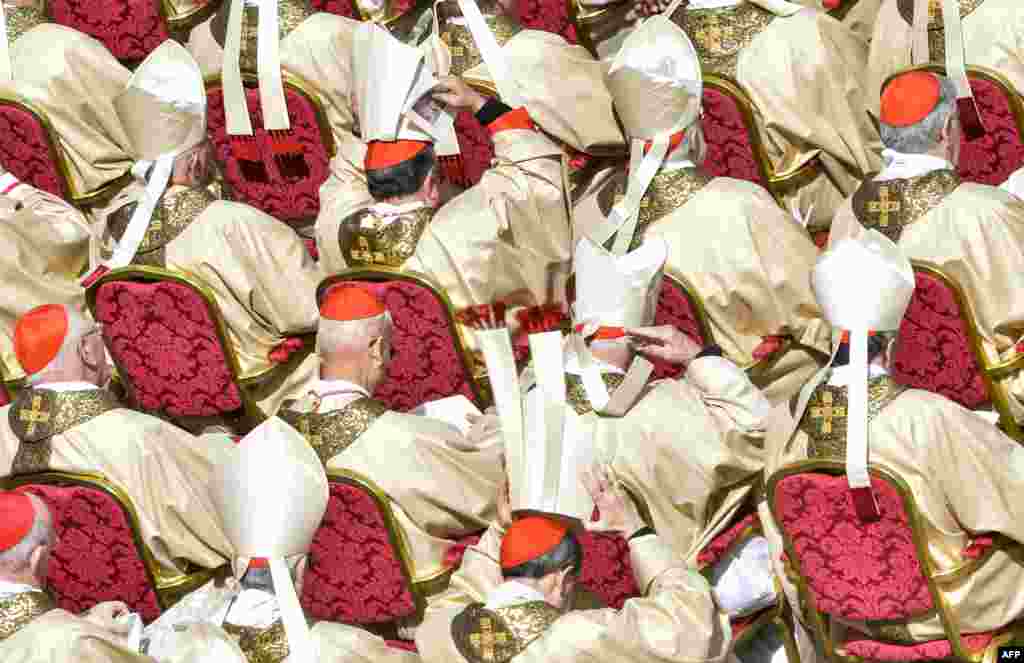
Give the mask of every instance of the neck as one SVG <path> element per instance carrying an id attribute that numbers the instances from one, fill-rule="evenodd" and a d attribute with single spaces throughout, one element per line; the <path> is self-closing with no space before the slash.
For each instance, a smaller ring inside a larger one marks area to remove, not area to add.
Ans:
<path id="1" fill-rule="evenodd" d="M 596 341 L 589 346 L 593 357 L 618 368 L 623 371 L 626 371 L 632 362 L 635 353 L 624 343 L 613 341 Z"/>
<path id="2" fill-rule="evenodd" d="M 98 387 L 97 381 L 93 378 L 84 374 L 82 370 L 61 370 L 56 369 L 37 374 L 31 384 L 33 386 L 45 386 L 46 384 L 61 383 L 84 383 L 91 384 Z"/>
<path id="3" fill-rule="evenodd" d="M 325 364 L 321 367 L 320 374 L 320 379 L 327 381 L 342 380 L 353 384 L 365 389 L 368 393 L 372 393 L 373 389 L 369 379 L 365 378 L 365 371 L 361 370 L 358 366 L 336 364 L 332 365 Z"/>

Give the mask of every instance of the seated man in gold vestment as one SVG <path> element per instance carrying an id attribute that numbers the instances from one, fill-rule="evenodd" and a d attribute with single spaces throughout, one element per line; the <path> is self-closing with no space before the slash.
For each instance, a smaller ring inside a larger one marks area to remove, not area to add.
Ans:
<path id="1" fill-rule="evenodd" d="M 139 654 L 139 642 L 131 637 L 131 621 L 125 605 L 118 602 L 100 603 L 83 616 L 76 616 L 58 608 L 46 590 L 47 563 L 57 540 L 52 514 L 44 502 L 36 496 L 3 491 L 0 495 L 0 660 L 24 663 L 45 663 L 59 661 L 82 663 L 154 663 L 152 659 Z"/>
<path id="2" fill-rule="evenodd" d="M 572 610 L 583 555 L 577 537 L 564 521 L 542 515 L 525 516 L 499 529 L 493 526 L 486 536 L 492 539 L 491 556 L 467 555 L 460 575 L 468 564 L 477 566 L 477 574 L 497 581 L 469 605 L 451 604 L 428 614 L 417 634 L 416 645 L 425 663 L 459 662 L 484 663 L 617 660 L 631 663 L 723 661 L 731 638 L 727 615 L 717 607 L 707 580 L 687 567 L 669 545 L 644 522 L 609 472 L 601 468 L 587 478 L 587 486 L 602 515 L 603 527 L 628 537 L 635 580 L 645 595 L 628 600 L 622 609 Z"/>
<path id="3" fill-rule="evenodd" d="M 1024 201 L 1000 188 L 960 181 L 956 169 L 961 141 L 956 87 L 950 79 L 925 72 L 910 72 L 893 78 L 881 95 L 881 124 L 887 168 L 873 180 L 866 180 L 836 214 L 829 245 L 874 229 L 892 239 L 909 258 L 933 263 L 960 286 L 970 303 L 981 339 L 982 349 L 993 363 L 1015 356 L 1024 334 L 1024 290 L 1020 287 L 1024 261 Z M 1010 406 L 1018 422 L 1024 420 L 1024 377 L 1018 374 L 1004 378 L 1011 394 Z"/>
<path id="4" fill-rule="evenodd" d="M 172 578 L 184 571 L 186 561 L 203 568 L 217 568 L 230 558 L 230 547 L 207 493 L 211 473 L 230 442 L 214 437 L 200 439 L 154 417 L 125 408 L 105 386 L 111 377 L 99 328 L 68 307 L 47 304 L 22 315 L 15 328 L 14 345 L 18 362 L 29 376 L 27 385 L 12 404 L 0 410 L 0 476 L 34 473 L 49 470 L 99 474 L 126 493 L 140 518 L 139 524 L 142 541 L 153 554 L 165 577 Z"/>
<path id="5" fill-rule="evenodd" d="M 939 578 L 970 561 L 965 551 L 976 536 L 995 536 L 995 550 L 978 568 L 950 583 L 939 584 L 940 599 L 948 608 L 964 634 L 994 631 L 1024 615 L 1024 597 L 1017 589 L 1024 580 L 1024 564 L 1017 553 L 999 543 L 1002 536 L 1019 545 L 1024 539 L 1024 512 L 1021 501 L 1011 497 L 1024 489 L 1024 449 L 984 419 L 938 394 L 904 387 L 894 382 L 888 372 L 891 349 L 915 286 L 911 264 L 896 245 L 874 229 L 855 240 L 847 239 L 834 243 L 820 259 L 813 275 L 814 289 L 829 320 L 843 333 L 833 363 L 807 383 L 799 398 L 774 410 L 768 424 L 765 476 L 799 461 L 821 459 L 845 463 L 852 502 L 867 519 L 876 508 L 867 479 L 867 464 L 882 466 L 897 474 L 911 492 L 922 524 L 933 576 Z M 903 626 L 886 626 L 878 622 L 845 622 L 834 625 L 837 648 L 860 633 L 905 644 L 945 638 L 943 623 L 936 611 L 928 611 Z M 766 501 L 758 510 L 773 550 L 771 558 L 794 611 L 799 616 L 801 602 L 783 567 L 781 538 Z M 856 361 L 857 327 L 861 328 L 866 365 Z M 856 412 L 852 389 L 866 389 L 867 395 Z"/>
<path id="6" fill-rule="evenodd" d="M 176 663 L 183 650 L 193 650 L 204 663 L 315 663 L 319 661 L 345 663 L 417 663 L 417 654 L 389 647 L 382 638 L 357 627 L 325 622 L 308 625 L 299 603 L 311 543 L 327 509 L 329 491 L 326 473 L 315 452 L 298 433 L 277 418 L 271 418 L 245 436 L 217 470 L 211 490 L 235 551 L 234 578 L 213 580 L 167 611 L 144 631 L 150 655 Z M 203 652 L 220 648 L 220 657 L 203 658 Z"/>
<path id="7" fill-rule="evenodd" d="M 787 400 L 820 366 L 829 351 L 830 329 L 821 316 L 806 279 L 819 252 L 802 227 L 761 186 L 742 180 L 708 176 L 701 166 L 706 153 L 700 117 L 702 78 L 698 56 L 685 32 L 663 17 L 652 17 L 634 31 L 611 62 L 607 82 L 628 137 L 646 153 L 643 162 L 593 183 L 574 205 L 576 236 L 586 236 L 618 254 L 636 248 L 649 238 L 663 238 L 669 249 L 666 271 L 689 284 L 704 306 L 715 342 L 732 362 L 747 368 L 779 347 L 783 336 L 793 340 L 787 350 L 766 361 L 767 369 L 753 377 L 773 404 Z M 675 65 L 669 78 L 660 70 L 665 57 L 671 57 Z M 667 142 L 664 158 L 655 153 L 655 141 Z M 650 113 L 652 104 L 665 112 Z M 658 50 L 647 45 L 658 42 Z"/>
<path id="8" fill-rule="evenodd" d="M 371 396 L 385 375 L 390 353 L 391 321 L 381 301 L 359 286 L 342 284 L 330 289 L 323 298 L 319 331 L 320 377 L 307 397 L 285 403 L 279 416 L 303 434 L 316 451 L 327 469 L 348 469 L 368 477 L 387 495 L 412 553 L 413 581 L 434 579 L 445 572 L 444 558 L 455 539 L 485 529 L 494 516 L 494 499 L 501 476 L 501 441 L 498 435 L 477 436 L 472 429 L 470 440 L 453 424 L 430 417 L 392 411 Z"/>
<path id="9" fill-rule="evenodd" d="M 221 200 L 211 187 L 212 165 L 205 121 L 206 99 L 199 70 L 189 53 L 174 41 L 166 41 L 143 62 L 115 103 L 125 131 L 131 140 L 136 180 L 97 213 L 93 240 L 102 263 L 100 271 L 134 264 L 155 266 L 189 274 L 212 291 L 239 363 L 241 380 L 268 378 L 253 389 L 260 406 L 267 414 L 275 412 L 283 399 L 304 393 L 315 376 L 315 359 L 300 364 L 289 376 L 274 374 L 274 351 L 286 338 L 314 331 L 318 320 L 314 290 L 322 275 L 297 234 L 287 225 L 248 205 Z"/>

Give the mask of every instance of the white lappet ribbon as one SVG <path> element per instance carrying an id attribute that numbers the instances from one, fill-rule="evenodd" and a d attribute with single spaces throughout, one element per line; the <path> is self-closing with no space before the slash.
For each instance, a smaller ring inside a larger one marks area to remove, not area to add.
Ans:
<path id="1" fill-rule="evenodd" d="M 257 58 L 259 89 L 264 128 L 269 131 L 289 130 L 290 126 L 283 84 L 280 62 L 278 0 L 259 0 L 260 11 L 257 32 L 258 53 Z M 222 71 L 222 78 L 227 134 L 253 136 L 253 130 L 249 115 L 241 73 L 240 62 L 243 7 L 245 0 L 232 0 L 229 13 Z"/>
<path id="2" fill-rule="evenodd" d="M 518 375 L 510 336 L 507 328 L 476 330 L 475 333 L 488 370 L 488 375 L 502 429 L 505 451 L 508 476 L 519 477 L 523 476 L 526 451 L 523 427 L 523 412 Z M 514 480 L 511 484 L 510 504 L 525 503 L 524 496 L 517 493 L 521 488 Z"/>
<path id="3" fill-rule="evenodd" d="M 291 663 L 317 663 L 317 654 L 311 636 L 309 627 L 303 612 L 287 565 L 284 559 L 279 557 L 270 557 L 268 561 L 284 628 L 287 636 L 290 653 L 288 659 Z"/>
<path id="4" fill-rule="evenodd" d="M 593 322 L 583 323 L 583 332 L 572 334 L 571 341 L 581 372 L 581 381 L 591 406 L 595 412 L 617 417 L 623 416 L 636 401 L 645 386 L 653 370 L 653 364 L 639 355 L 635 356 L 622 382 L 613 394 L 609 394 L 600 370 L 585 340 L 596 332 L 599 325 Z"/>
<path id="5" fill-rule="evenodd" d="M 509 107 L 516 108 L 523 106 L 523 101 L 518 87 L 510 75 L 507 63 L 501 48 L 474 0 L 457 0 L 461 13 L 493 80 L 501 101 Z"/>
<path id="6" fill-rule="evenodd" d="M 544 453 L 543 466 L 545 470 L 543 481 L 538 483 L 543 487 L 543 496 L 558 496 L 561 480 L 560 474 L 548 470 L 562 467 L 565 422 L 566 386 L 562 346 L 563 339 L 561 330 L 541 333 L 530 334 L 528 340 L 537 386 L 542 396 L 543 407 L 535 414 L 542 419 L 540 430 L 544 431 L 543 447 Z M 536 458 L 537 454 L 528 449 L 532 458 Z"/>

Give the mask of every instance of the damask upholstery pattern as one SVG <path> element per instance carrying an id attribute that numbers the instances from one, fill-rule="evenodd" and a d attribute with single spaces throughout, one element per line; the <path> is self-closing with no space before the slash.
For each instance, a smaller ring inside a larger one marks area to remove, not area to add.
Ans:
<path id="1" fill-rule="evenodd" d="M 213 142 L 217 161 L 223 165 L 224 177 L 234 200 L 249 204 L 284 222 L 301 222 L 315 219 L 320 210 L 319 189 L 328 176 L 330 158 L 321 135 L 316 108 L 308 97 L 285 83 L 285 93 L 291 127 L 285 137 L 298 143 L 308 175 L 295 179 L 283 175 L 274 156 L 273 148 L 278 132 L 273 135 L 264 129 L 258 89 L 246 82 L 245 92 L 254 134 L 253 138 L 266 176 L 264 182 L 246 178 L 226 132 L 223 94 L 221 87 L 208 87 L 208 134 Z"/>
<path id="2" fill-rule="evenodd" d="M 170 37 L 166 24 L 161 13 L 160 0 L 49 0 L 47 5 L 54 22 L 76 29 L 97 39 L 104 44 L 117 59 L 125 61 L 140 61 Z"/>
<path id="3" fill-rule="evenodd" d="M 904 645 L 868 640 L 856 640 L 845 642 L 842 648 L 849 654 L 860 657 L 867 661 L 891 661 L 896 662 L 925 661 L 934 661 L 953 658 L 953 650 L 949 640 L 937 640 L 908 645 Z M 980 652 L 985 650 L 994 637 L 992 633 L 985 634 L 963 635 L 961 639 L 962 646 L 969 652 Z"/>
<path id="4" fill-rule="evenodd" d="M 123 281 L 112 281 L 99 285 L 94 314 L 103 327 L 104 341 L 142 410 L 165 412 L 173 416 L 210 416 L 235 411 L 243 406 L 241 394 L 234 380 L 226 350 L 221 344 L 214 320 L 205 300 L 189 286 L 169 281 L 146 283 Z"/>
<path id="5" fill-rule="evenodd" d="M 54 159 L 55 148 L 48 133 L 38 117 L 26 109 L 15 104 L 0 101 L 0 163 L 19 180 L 39 189 L 60 197 L 66 197 L 64 178 L 61 174 L 57 163 Z"/>
<path id="6" fill-rule="evenodd" d="M 967 327 L 954 292 L 936 276 L 915 269 L 916 288 L 900 328 L 893 359 L 893 376 L 899 383 L 943 395 L 970 409 L 978 408 L 990 401 L 986 385 L 976 358 L 971 349 Z"/>
<path id="7" fill-rule="evenodd" d="M 818 609 L 823 613 L 852 620 L 905 620 L 924 613 L 933 607 L 933 600 L 917 554 L 907 514 L 900 496 L 891 483 L 873 476 L 871 481 L 882 518 L 875 522 L 864 522 L 857 516 L 846 477 L 811 473 L 802 473 L 785 477 L 776 484 L 774 512 L 782 530 L 790 540 L 801 572 Z"/>
<path id="8" fill-rule="evenodd" d="M 713 87 L 705 86 L 703 94 L 703 107 L 704 113 L 702 123 L 707 149 L 707 155 L 703 164 L 704 169 L 712 176 L 740 179 L 767 186 L 761 174 L 749 131 L 740 107 L 736 99 Z"/>
<path id="9" fill-rule="evenodd" d="M 475 402 L 476 398 L 471 388 L 472 377 L 465 367 L 456 347 L 456 329 L 450 324 L 445 305 L 439 296 L 426 287 L 411 281 L 394 280 L 379 282 L 360 282 L 380 298 L 390 313 L 393 323 L 391 357 L 386 377 L 372 395 L 396 411 L 409 411 L 426 402 L 460 394 Z"/>
<path id="10" fill-rule="evenodd" d="M 756 513 L 749 513 L 723 532 L 716 536 L 708 546 L 698 554 L 697 563 L 702 568 L 711 567 L 718 563 L 729 550 L 744 534 L 750 528 L 760 526 Z"/>
<path id="11" fill-rule="evenodd" d="M 973 142 L 962 139 L 958 170 L 963 181 L 999 186 L 1014 172 L 1024 165 L 1024 138 L 1021 134 L 1007 95 L 1001 87 L 987 80 L 972 77 L 971 85 L 979 111 L 987 131 L 985 136 Z"/>
<path id="12" fill-rule="evenodd" d="M 83 486 L 58 486 L 38 484 L 28 484 L 21 488 L 42 498 L 51 510 L 59 540 L 50 560 L 47 581 L 60 607 L 76 615 L 103 601 L 123 601 L 131 610 L 139 613 L 147 623 L 158 617 L 161 611 L 157 599 L 156 592 L 136 544 L 125 508 L 112 496 L 100 489 Z"/>
<path id="13" fill-rule="evenodd" d="M 655 325 L 673 325 L 699 344 L 703 346 L 708 340 L 703 337 L 698 315 L 698 310 L 686 292 L 671 279 L 666 276 L 663 280 L 655 316 Z M 679 378 L 683 371 L 681 367 L 660 361 L 654 361 L 654 370 L 651 379 Z"/>
<path id="14" fill-rule="evenodd" d="M 528 29 L 548 31 L 559 34 L 572 44 L 578 43 L 575 26 L 570 19 L 568 12 L 568 3 L 557 0 L 519 0 L 520 23 Z"/>
<path id="15" fill-rule="evenodd" d="M 581 585 L 597 596 L 610 608 L 621 609 L 626 600 L 640 595 L 631 564 L 629 545 L 622 535 L 615 533 L 591 532 L 583 532 L 578 535 L 583 554 L 583 565 L 580 576 Z"/>
<path id="16" fill-rule="evenodd" d="M 315 11 L 320 12 L 330 13 L 349 18 L 356 18 L 356 13 L 353 0 L 311 0 L 311 6 Z"/>
<path id="17" fill-rule="evenodd" d="M 396 550 L 392 547 L 383 515 L 373 497 L 362 489 L 349 484 L 332 481 L 327 512 L 313 540 L 308 571 L 301 598 L 304 611 L 313 619 L 355 624 L 370 624 L 388 622 L 415 614 L 415 602 Z"/>
<path id="18" fill-rule="evenodd" d="M 463 162 L 464 174 L 468 181 L 474 184 L 480 181 L 483 174 L 490 166 L 491 162 L 495 155 L 493 144 L 487 129 L 479 123 L 470 112 L 460 112 L 455 118 L 455 129 Z"/>

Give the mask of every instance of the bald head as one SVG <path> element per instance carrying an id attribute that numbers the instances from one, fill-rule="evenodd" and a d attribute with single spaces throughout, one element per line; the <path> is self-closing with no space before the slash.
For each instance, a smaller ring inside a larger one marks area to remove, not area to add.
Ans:
<path id="1" fill-rule="evenodd" d="M 372 392 L 386 375 L 386 365 L 390 358 L 391 332 L 391 321 L 388 313 L 366 319 L 349 321 L 321 320 L 317 338 L 321 367 L 321 378 L 327 380 L 345 380 L 359 385 Z"/>
<path id="2" fill-rule="evenodd" d="M 110 374 L 106 359 L 104 346 L 96 324 L 71 307 L 61 304 L 66 321 L 66 329 L 55 355 L 40 368 L 33 370 L 30 366 L 34 363 L 41 363 L 35 355 L 44 350 L 39 336 L 52 334 L 44 325 L 21 323 L 36 316 L 43 306 L 28 312 L 16 324 L 16 351 L 18 358 L 26 372 L 32 371 L 26 381 L 31 385 L 54 382 L 82 381 L 101 385 L 105 383 Z"/>

